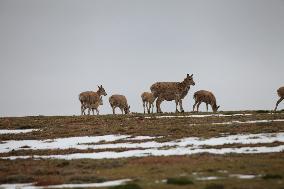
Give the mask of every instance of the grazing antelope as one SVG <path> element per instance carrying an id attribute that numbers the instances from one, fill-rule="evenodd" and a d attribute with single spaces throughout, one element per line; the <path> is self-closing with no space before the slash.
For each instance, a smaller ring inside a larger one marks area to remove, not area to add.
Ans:
<path id="1" fill-rule="evenodd" d="M 277 90 L 278 96 L 281 98 L 277 101 L 275 109 L 273 110 L 276 111 L 279 104 L 284 98 L 284 86 L 282 87 L 281 87 Z"/>
<path id="2" fill-rule="evenodd" d="M 121 111 L 122 115 L 124 113 L 126 114 L 130 113 L 130 106 L 128 105 L 126 97 L 122 95 L 113 95 L 109 98 L 109 102 L 112 108 L 113 112 L 114 115 L 115 113 L 115 108 L 119 107 Z"/>
<path id="3" fill-rule="evenodd" d="M 153 94 L 154 93 L 148 92 L 143 92 L 141 95 L 143 105 L 144 113 L 145 115 L 145 106 L 147 109 L 149 115 L 150 113 L 151 107 L 152 109 L 152 114 L 153 112 L 155 98 Z"/>
<path id="4" fill-rule="evenodd" d="M 179 112 L 178 109 L 178 103 L 180 106 L 180 111 L 184 112 L 182 104 L 182 99 L 187 95 L 191 85 L 195 86 L 195 82 L 193 80 L 193 74 L 190 76 L 188 73 L 186 77 L 182 82 L 158 82 L 153 84 L 150 89 L 153 94 L 155 99 L 157 98 L 156 103 L 157 113 L 162 113 L 162 111 L 160 107 L 161 104 L 164 100 L 169 101 L 175 100 L 176 106 L 176 112 Z"/>
<path id="5" fill-rule="evenodd" d="M 80 93 L 79 96 L 79 100 L 81 103 L 81 115 L 85 115 L 85 111 L 87 108 L 92 106 L 92 104 L 94 104 L 99 103 L 101 96 L 106 96 L 107 94 L 105 90 L 102 85 L 100 86 L 98 86 L 98 88 L 97 92 L 92 91 L 88 91 Z M 90 107 L 88 113 L 90 114 Z"/>
<path id="6" fill-rule="evenodd" d="M 208 104 L 210 104 L 213 111 L 213 112 L 217 112 L 217 111 L 220 106 L 217 106 L 216 101 L 216 99 L 213 93 L 209 91 L 201 90 L 194 93 L 195 104 L 193 106 L 193 112 L 195 109 L 196 103 L 197 105 L 197 112 L 199 111 L 199 107 L 202 102 L 206 103 L 206 106 L 208 112 Z"/>

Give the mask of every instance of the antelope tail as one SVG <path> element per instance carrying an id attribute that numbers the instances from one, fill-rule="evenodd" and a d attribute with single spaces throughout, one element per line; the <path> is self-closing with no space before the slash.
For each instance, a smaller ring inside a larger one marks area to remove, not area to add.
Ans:
<path id="1" fill-rule="evenodd" d="M 80 95 L 79 96 L 79 100 L 81 103 L 82 105 L 83 103 L 83 101 Z"/>

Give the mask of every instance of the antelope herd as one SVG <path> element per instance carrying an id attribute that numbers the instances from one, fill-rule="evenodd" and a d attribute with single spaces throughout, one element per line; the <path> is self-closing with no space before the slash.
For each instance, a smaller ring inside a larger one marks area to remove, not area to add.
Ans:
<path id="1" fill-rule="evenodd" d="M 160 106 L 163 101 L 175 101 L 176 107 L 176 112 L 179 112 L 178 107 L 179 105 L 180 112 L 184 112 L 182 101 L 188 93 L 190 89 L 190 87 L 195 85 L 193 78 L 193 74 L 191 75 L 187 74 L 183 81 L 179 82 L 157 82 L 153 84 L 150 88 L 151 92 L 142 92 L 141 96 L 144 112 L 145 113 L 153 113 L 154 105 L 155 100 L 157 113 L 163 113 Z M 79 94 L 79 100 L 81 104 L 81 115 L 86 115 L 85 110 L 88 109 L 88 115 L 90 115 L 90 111 L 92 110 L 94 116 L 94 109 L 99 116 L 99 106 L 103 104 L 102 96 L 107 96 L 106 91 L 101 84 L 96 92 L 92 91 L 83 92 Z M 193 97 L 195 101 L 193 108 L 193 112 L 197 104 L 197 112 L 199 111 L 199 107 L 202 102 L 206 103 L 207 112 L 208 110 L 208 105 L 210 105 L 213 112 L 217 112 L 220 106 L 217 106 L 216 98 L 212 92 L 204 90 L 201 90 L 194 93 Z M 124 113 L 126 114 L 130 113 L 130 107 L 125 96 L 123 95 L 115 94 L 108 99 L 114 115 L 115 113 L 115 109 L 118 108 L 120 109 L 122 114 Z M 277 91 L 278 95 L 280 98 L 277 102 L 274 111 L 276 111 L 279 104 L 284 98 L 284 87 L 280 87 Z"/>

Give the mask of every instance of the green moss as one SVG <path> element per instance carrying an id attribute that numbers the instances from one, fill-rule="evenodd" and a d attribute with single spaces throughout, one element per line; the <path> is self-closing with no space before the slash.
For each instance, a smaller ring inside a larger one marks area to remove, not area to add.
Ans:
<path id="1" fill-rule="evenodd" d="M 223 114 L 226 115 L 232 115 L 236 113 L 234 112 L 218 112 Z"/>
<path id="2" fill-rule="evenodd" d="M 262 179 L 282 179 L 282 176 L 277 174 L 267 174 L 263 176 Z"/>
<path id="3" fill-rule="evenodd" d="M 256 113 L 269 113 L 271 111 L 267 110 L 256 110 Z"/>
<path id="4" fill-rule="evenodd" d="M 167 180 L 167 184 L 184 185 L 186 185 L 193 184 L 193 182 L 189 179 L 185 177 L 181 177 L 179 178 L 168 178 Z"/>

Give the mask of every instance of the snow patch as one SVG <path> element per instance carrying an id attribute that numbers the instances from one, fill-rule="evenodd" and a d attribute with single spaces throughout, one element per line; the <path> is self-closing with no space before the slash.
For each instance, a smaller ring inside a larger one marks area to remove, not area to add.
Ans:
<path id="1" fill-rule="evenodd" d="M 2 129 L 1 131 L 0 129 L 0 134 L 13 134 L 26 133 L 38 131 L 41 131 L 38 129 L 18 129 L 14 130 L 6 129 Z"/>
<path id="2" fill-rule="evenodd" d="M 241 116 L 249 116 L 253 114 L 233 114 L 229 115 L 221 114 L 202 114 L 200 115 L 182 115 L 174 116 L 176 115 L 160 116 L 155 116 L 151 117 L 149 116 L 145 117 L 145 119 L 156 118 L 160 119 L 161 118 L 197 118 L 212 117 L 226 117 Z"/>
<path id="3" fill-rule="evenodd" d="M 99 183 L 95 183 L 77 184 L 66 184 L 58 185 L 40 186 L 34 186 L 34 183 L 18 184 L 4 184 L 0 185 L 0 188 L 3 189 L 15 189 L 19 188 L 24 189 L 34 189 L 53 188 L 82 188 L 101 187 L 105 187 L 116 186 L 124 184 L 127 182 L 131 181 L 131 179 L 124 179 L 120 180 L 110 181 Z"/>
<path id="4" fill-rule="evenodd" d="M 213 149 L 215 148 L 205 149 L 194 149 L 186 147 L 179 147 L 171 149 L 163 150 L 155 149 L 133 150 L 126 151 L 120 152 L 112 152 L 112 151 L 93 153 L 80 153 L 61 155 L 53 155 L 41 156 L 37 155 L 31 156 L 19 156 L 1 157 L 1 159 L 7 159 L 11 160 L 20 159 L 27 159 L 31 158 L 38 159 L 62 159 L 66 160 L 83 159 L 109 159 L 126 158 L 135 157 L 158 156 L 162 156 L 185 155 L 190 155 L 202 153 L 221 154 L 227 154 L 231 153 L 242 154 L 252 154 L 265 153 L 269 153 L 284 152 L 284 145 L 273 147 L 255 147 L 229 148 Z"/>

